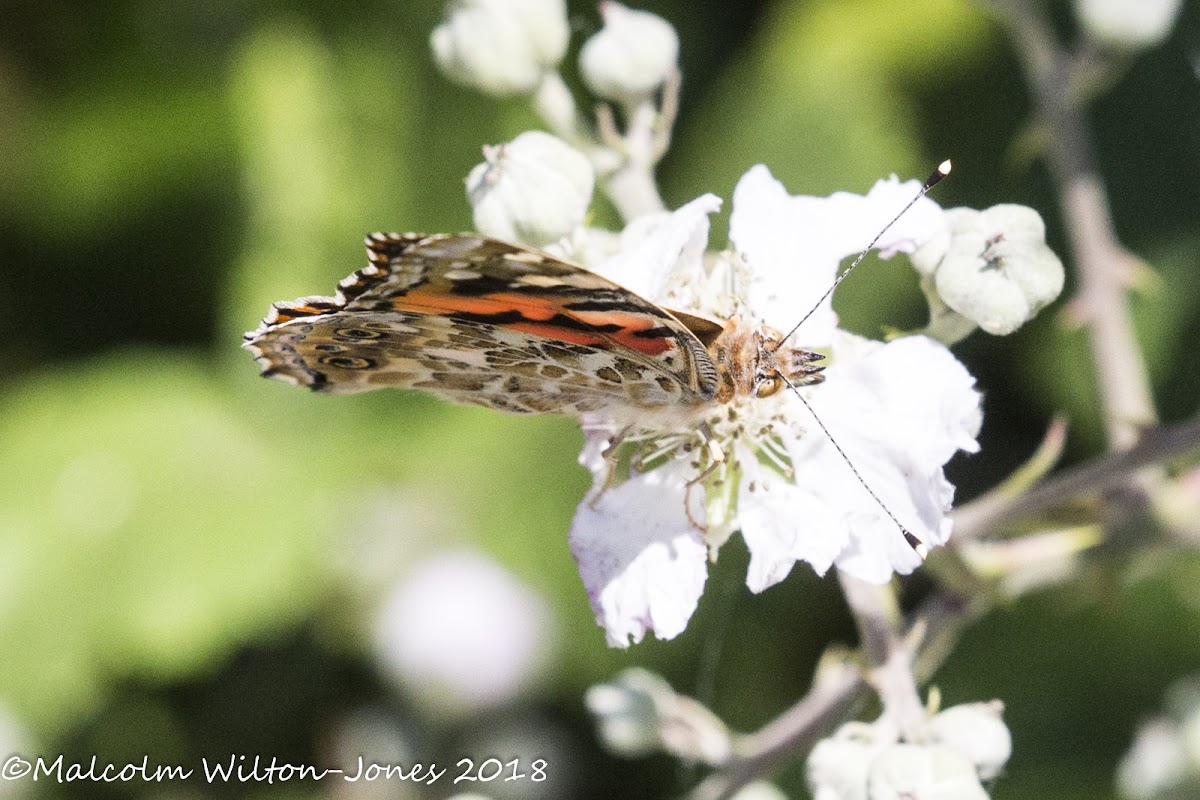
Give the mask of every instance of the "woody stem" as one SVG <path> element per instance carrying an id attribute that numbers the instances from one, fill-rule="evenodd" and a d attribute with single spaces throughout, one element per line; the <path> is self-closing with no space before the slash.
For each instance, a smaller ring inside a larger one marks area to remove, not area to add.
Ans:
<path id="1" fill-rule="evenodd" d="M 1122 247 L 1117 238 L 1102 180 L 1094 162 L 1085 114 L 1087 95 L 1079 89 L 1084 61 L 1058 44 L 1041 5 L 1033 0 L 991 0 L 991 4 L 1010 30 L 1034 90 L 1038 120 L 1048 134 L 1047 158 L 1057 183 L 1066 224 L 1081 284 L 1075 304 L 1091 334 L 1090 341 L 1110 448 L 1121 451 L 1133 445 L 1141 428 L 1153 425 L 1156 419 L 1145 363 L 1136 340 L 1126 294 L 1129 276 L 1137 260 Z"/>

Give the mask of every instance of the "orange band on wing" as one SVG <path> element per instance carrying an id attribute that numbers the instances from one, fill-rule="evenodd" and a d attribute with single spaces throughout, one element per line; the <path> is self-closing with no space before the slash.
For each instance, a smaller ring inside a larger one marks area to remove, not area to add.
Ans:
<path id="1" fill-rule="evenodd" d="M 442 316 L 449 316 L 456 312 L 483 315 L 492 315 L 515 311 L 532 320 L 547 320 L 562 312 L 561 306 L 549 298 L 508 293 L 501 293 L 473 296 L 434 292 L 423 290 L 411 290 L 407 294 L 395 298 L 393 302 L 398 310 Z"/>
<path id="2" fill-rule="evenodd" d="M 632 314 L 628 312 L 610 310 L 608 311 L 570 311 L 569 315 L 587 324 L 608 326 L 616 324 L 620 326 L 620 330 L 603 333 L 606 337 L 631 350 L 648 355 L 656 356 L 674 347 L 673 339 L 661 336 L 639 336 L 638 334 L 661 326 L 661 321 L 649 316 Z"/>
<path id="3" fill-rule="evenodd" d="M 606 347 L 609 343 L 604 335 L 587 331 L 582 331 L 549 324 L 530 321 L 531 322 L 505 323 L 503 327 L 562 342 L 601 348 Z"/>
<path id="4" fill-rule="evenodd" d="M 394 306 L 401 311 L 441 316 L 452 316 L 457 313 L 487 316 L 517 312 L 525 319 L 520 321 L 503 323 L 503 327 L 569 343 L 600 347 L 612 343 L 645 355 L 656 356 L 675 347 L 675 342 L 671 338 L 659 336 L 637 336 L 639 332 L 651 330 L 661 324 L 653 318 L 620 311 L 574 311 L 566 309 L 552 296 L 505 293 L 471 296 L 426 291 L 418 289 L 393 299 Z M 619 326 L 618 330 L 581 330 L 549 323 L 555 316 L 566 316 L 586 325 L 601 327 Z"/>

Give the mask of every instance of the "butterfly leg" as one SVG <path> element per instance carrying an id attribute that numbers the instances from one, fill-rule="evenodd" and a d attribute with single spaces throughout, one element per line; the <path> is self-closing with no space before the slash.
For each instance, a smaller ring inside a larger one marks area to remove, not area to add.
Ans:
<path id="1" fill-rule="evenodd" d="M 604 464 L 604 479 L 599 482 L 599 488 L 594 488 L 591 495 L 587 500 L 588 505 L 592 510 L 596 510 L 596 505 L 604 494 L 615 485 L 619 463 L 618 450 L 632 430 L 632 426 L 627 426 L 612 435 L 603 446 L 600 453 Z"/>
<path id="2" fill-rule="evenodd" d="M 698 430 L 702 447 L 708 451 L 709 463 L 698 475 L 687 483 L 685 493 L 685 511 L 691 524 L 703 533 L 708 533 L 707 525 L 696 520 L 691 512 L 691 502 L 692 492 L 698 485 L 703 489 L 702 484 L 720 468 L 724 466 L 727 458 L 707 423 L 703 423 Z"/>
<path id="3" fill-rule="evenodd" d="M 698 434 L 701 440 L 701 446 L 708 452 L 709 465 L 703 469 L 699 475 L 687 483 L 689 487 L 702 483 L 726 463 L 726 457 L 723 451 L 707 423 L 703 423 L 698 430 Z"/>

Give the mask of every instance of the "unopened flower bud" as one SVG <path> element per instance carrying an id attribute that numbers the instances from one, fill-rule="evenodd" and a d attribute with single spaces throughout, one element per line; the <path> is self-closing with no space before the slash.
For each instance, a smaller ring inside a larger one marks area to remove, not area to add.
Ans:
<path id="1" fill-rule="evenodd" d="M 614 683 L 593 685 L 586 691 L 585 702 L 589 710 L 597 719 L 600 738 L 612 752 L 628 757 L 640 757 L 655 752 L 661 744 L 654 697 L 672 693 L 670 686 L 658 676 L 643 670 L 628 670 L 620 675 Z"/>
<path id="2" fill-rule="evenodd" d="M 580 54 L 580 66 L 583 79 L 593 93 L 605 99 L 626 103 L 633 103 L 643 99 L 658 89 L 676 69 L 679 43 L 675 30 L 667 21 L 652 13 L 630 9 L 616 2 L 604 2 L 601 7 L 605 26 L 584 44 Z"/>
<path id="3" fill-rule="evenodd" d="M 1038 588 L 1062 583 L 1076 577 L 1080 570 L 1080 553 L 1100 543 L 1104 537 L 1096 525 L 1084 525 L 1058 530 L 1051 530 L 1022 537 L 987 541 L 976 539 L 962 542 L 962 557 L 974 572 L 982 577 L 1000 579 L 1000 589 L 1006 596 L 1015 597 Z"/>
<path id="4" fill-rule="evenodd" d="M 431 34 L 431 43 L 437 63 L 447 77 L 455 81 L 495 95 L 531 92 L 537 88 L 546 72 L 557 68 L 566 51 L 569 38 L 569 29 L 564 0 L 452 0 L 447 7 L 445 19 Z"/>
<path id="5" fill-rule="evenodd" d="M 867 800 L 868 779 L 870 767 L 875 757 L 894 741 L 894 735 L 879 738 L 882 732 L 872 725 L 858 722 L 851 722 L 844 725 L 832 736 L 819 742 L 810 753 L 806 763 L 807 781 L 814 798 L 828 798 L 832 800 Z"/>
<path id="6" fill-rule="evenodd" d="M 959 749 L 945 745 L 895 744 L 879 755 L 871 765 L 868 783 L 868 797 L 872 800 L 988 800 L 988 795 L 981 785 L 974 766 Z"/>
<path id="7" fill-rule="evenodd" d="M 473 207 L 474 224 L 478 231 L 503 240 L 521 242 L 534 247 L 543 248 L 571 234 L 582 224 L 591 200 L 594 184 L 593 168 L 586 157 L 558 138 L 540 131 L 528 131 L 508 143 L 484 148 L 485 161 L 473 168 L 466 180 L 468 197 Z"/>
<path id="8" fill-rule="evenodd" d="M 1075 9 L 1082 28 L 1089 37 L 1099 43 L 1116 49 L 1139 50 L 1153 47 L 1165 39 L 1173 27 L 1182 5 L 1182 0 L 1076 0 Z"/>
<path id="9" fill-rule="evenodd" d="M 1116 783 L 1121 796 L 1133 800 L 1154 800 L 1158 797 L 1170 796 L 1171 791 L 1177 791 L 1189 780 L 1189 758 L 1177 724 L 1168 719 L 1157 718 L 1139 725 L 1133 744 L 1118 766 Z"/>
<path id="10" fill-rule="evenodd" d="M 1011 734 L 1002 719 L 1003 705 L 999 700 L 988 703 L 974 703 L 955 706 L 938 713 L 927 722 L 925 730 L 932 740 L 958 749 L 975 765 L 979 779 L 986 781 L 995 778 L 1001 771 L 1011 755 L 1012 747 Z"/>
<path id="11" fill-rule="evenodd" d="M 1163 715 L 1144 722 L 1139 726 L 1133 744 L 1120 763 L 1117 774 L 1117 784 L 1120 795 L 1131 800 L 1166 800 L 1170 798 L 1195 797 L 1200 786 L 1200 678 L 1193 676 L 1179 681 L 1168 691 Z"/>
<path id="12" fill-rule="evenodd" d="M 766 781 L 755 781 L 746 785 L 733 796 L 730 800 L 788 800 L 787 796 L 777 787 Z"/>
<path id="13" fill-rule="evenodd" d="M 608 747 L 618 754 L 634 757 L 661 750 L 684 759 L 717 766 L 727 760 L 731 752 L 731 743 L 728 730 L 712 712 L 693 699 L 676 694 L 663 678 L 645 670 L 632 669 L 624 672 L 612 683 L 594 686 L 588 690 L 585 701 L 590 711 L 597 717 L 600 735 Z"/>
<path id="14" fill-rule="evenodd" d="M 1058 296 L 1063 287 L 1064 273 L 1061 261 L 1046 244 L 1044 224 L 1036 211 L 1024 206 L 1004 204 L 980 211 L 961 207 L 945 211 L 950 229 L 924 245 L 911 256 L 914 266 L 928 278 L 942 301 L 951 309 L 992 334 L 1005 335 L 1012 333 Z"/>

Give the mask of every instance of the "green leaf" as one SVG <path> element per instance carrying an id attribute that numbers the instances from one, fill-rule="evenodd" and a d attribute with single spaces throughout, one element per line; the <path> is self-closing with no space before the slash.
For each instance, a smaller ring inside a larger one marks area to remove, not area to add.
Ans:
<path id="1" fill-rule="evenodd" d="M 222 400 L 218 389 L 202 371 L 179 355 L 145 354 L 99 361 L 77 371 L 43 375 L 18 390 L 0 410 L 0 636 L 11 658 L 0 661 L 0 693 L 23 719 L 47 734 L 102 702 L 111 676 L 139 674 L 164 681 L 210 671 L 240 643 L 303 617 L 313 607 L 325 583 L 320 564 L 331 499 L 293 457 L 271 447 Z"/>

